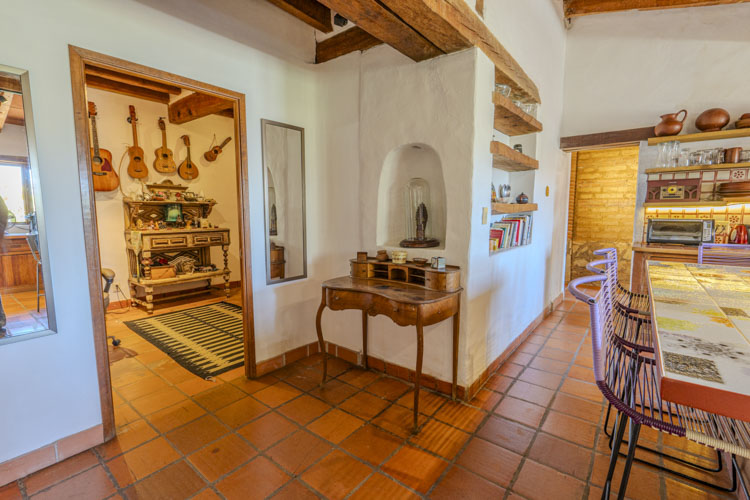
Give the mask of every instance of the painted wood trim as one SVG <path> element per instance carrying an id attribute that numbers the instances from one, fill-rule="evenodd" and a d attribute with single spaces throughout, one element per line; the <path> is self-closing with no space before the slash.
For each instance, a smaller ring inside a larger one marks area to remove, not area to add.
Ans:
<path id="1" fill-rule="evenodd" d="M 564 13 L 565 17 L 570 18 L 596 14 L 618 12 L 630 10 L 662 10 L 667 9 L 723 5 L 747 2 L 750 0 L 599 0 L 595 1 L 587 0 L 564 0 Z"/>
<path id="2" fill-rule="evenodd" d="M 644 140 L 649 140 L 654 137 L 654 127 L 643 127 L 639 128 L 622 130 L 588 134 L 573 136 L 561 137 L 560 142 L 560 149 L 567 152 L 577 151 L 591 149 L 597 149 L 612 148 L 635 145 Z"/>

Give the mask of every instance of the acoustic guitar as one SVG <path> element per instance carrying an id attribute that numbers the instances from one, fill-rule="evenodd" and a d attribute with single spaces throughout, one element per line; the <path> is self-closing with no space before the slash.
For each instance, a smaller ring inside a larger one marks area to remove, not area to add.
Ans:
<path id="1" fill-rule="evenodd" d="M 212 162 L 216 160 L 221 153 L 223 148 L 231 141 L 231 137 L 227 137 L 221 144 L 212 148 L 204 153 L 204 157 L 207 161 Z"/>
<path id="2" fill-rule="evenodd" d="M 187 180 L 191 180 L 197 178 L 199 174 L 198 169 L 192 161 L 191 159 L 190 144 L 189 135 L 184 135 L 181 137 L 187 149 L 187 156 L 185 160 L 181 163 L 178 169 L 178 175 L 183 179 Z"/>
<path id="3" fill-rule="evenodd" d="M 163 173 L 169 173 L 174 172 L 177 168 L 173 158 L 173 153 L 167 146 L 165 121 L 161 117 L 158 121 L 158 125 L 161 131 L 162 137 L 162 146 L 155 150 L 154 170 Z"/>
<path id="4" fill-rule="evenodd" d="M 130 105 L 129 108 L 129 116 L 128 120 L 131 124 L 133 137 L 133 146 L 129 147 L 127 151 L 129 158 L 129 163 L 127 169 L 128 174 L 133 178 L 145 178 L 148 174 L 147 167 L 143 159 L 144 157 L 144 151 L 138 144 L 137 128 L 136 125 L 137 120 L 134 106 Z"/>
<path id="5" fill-rule="evenodd" d="M 119 177 L 112 167 L 112 156 L 110 151 L 99 148 L 98 137 L 96 125 L 96 118 L 97 112 L 95 103 L 88 101 L 88 111 L 91 124 L 93 148 L 91 148 L 92 170 L 93 187 L 95 191 L 111 191 L 117 189 L 119 185 Z"/>

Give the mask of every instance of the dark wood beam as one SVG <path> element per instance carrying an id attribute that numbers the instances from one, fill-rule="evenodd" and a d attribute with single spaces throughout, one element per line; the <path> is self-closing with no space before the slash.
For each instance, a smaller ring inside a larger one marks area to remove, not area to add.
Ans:
<path id="1" fill-rule="evenodd" d="M 5 99 L 0 105 L 0 132 L 1 132 L 8 116 L 11 107 L 12 99 L 13 95 L 8 92 L 0 93 Z"/>
<path id="2" fill-rule="evenodd" d="M 328 34 L 333 30 L 331 22 L 331 12 L 329 8 L 315 0 L 267 0 L 273 4 L 316 29 Z"/>
<path id="3" fill-rule="evenodd" d="M 211 95 L 199 93 L 193 93 L 169 105 L 168 114 L 170 123 L 179 124 L 185 123 L 205 116 L 222 112 L 233 107 L 232 101 Z"/>
<path id="4" fill-rule="evenodd" d="M 655 136 L 654 131 L 654 126 L 647 127 L 582 135 L 563 137 L 560 140 L 560 148 L 564 151 L 574 151 L 592 149 L 599 149 L 635 145 L 650 138 Z"/>
<path id="5" fill-rule="evenodd" d="M 360 50 L 365 50 L 384 43 L 357 26 L 353 27 L 326 39 L 321 41 L 316 44 L 316 63 L 322 63 L 352 52 Z"/>
<path id="6" fill-rule="evenodd" d="M 402 20 L 395 14 L 376 0 L 320 0 L 328 7 L 353 22 L 374 37 L 381 40 L 415 61 L 420 61 L 432 58 L 443 54 L 443 52 Z"/>
<path id="7" fill-rule="evenodd" d="M 168 104 L 170 100 L 169 93 L 161 92 L 103 78 L 98 76 L 90 75 L 86 75 L 85 80 L 85 84 L 90 87 L 112 92 L 133 97 L 140 98 L 164 104 Z"/>
<path id="8" fill-rule="evenodd" d="M 10 75 L 6 73 L 2 73 L 4 74 L 0 74 L 0 91 L 4 91 L 18 93 L 20 94 L 22 91 L 20 77 Z"/>
<path id="9" fill-rule="evenodd" d="M 150 80 L 136 76 L 108 69 L 101 68 L 93 66 L 85 66 L 85 74 L 96 76 L 109 80 L 160 92 L 174 95 L 178 95 L 183 91 L 180 87 Z"/>
<path id="10" fill-rule="evenodd" d="M 378 0 L 397 15 L 403 21 L 445 53 L 450 53 L 466 49 L 473 46 L 472 42 L 438 13 L 422 1 L 388 0 Z"/>
<path id="11" fill-rule="evenodd" d="M 564 0 L 564 10 L 565 16 L 569 18 L 595 14 L 625 11 L 630 10 L 652 10 L 707 6 L 741 3 L 750 1 L 750 0 Z"/>

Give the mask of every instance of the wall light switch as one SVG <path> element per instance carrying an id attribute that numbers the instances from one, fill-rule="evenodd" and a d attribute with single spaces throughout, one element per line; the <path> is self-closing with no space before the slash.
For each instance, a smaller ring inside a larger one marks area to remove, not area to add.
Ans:
<path id="1" fill-rule="evenodd" d="M 483 225 L 487 224 L 488 216 L 488 209 L 487 207 L 483 207 L 482 218 L 482 223 Z"/>

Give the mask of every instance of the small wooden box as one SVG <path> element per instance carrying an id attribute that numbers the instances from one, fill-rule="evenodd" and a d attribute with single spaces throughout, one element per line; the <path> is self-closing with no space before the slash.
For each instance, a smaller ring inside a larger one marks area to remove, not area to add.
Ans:
<path id="1" fill-rule="evenodd" d="M 174 266 L 158 266 L 151 268 L 151 279 L 163 279 L 172 278 L 176 277 L 176 271 Z"/>

